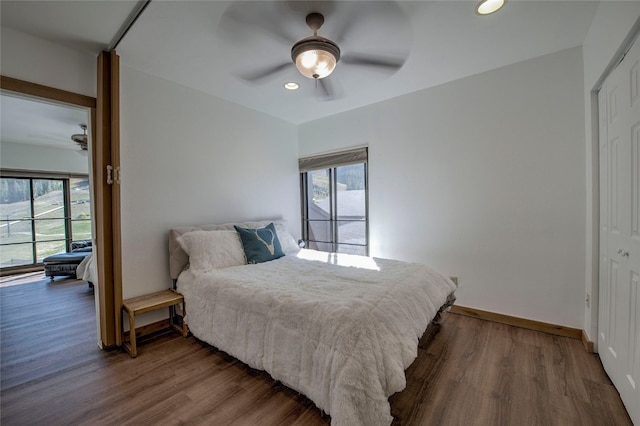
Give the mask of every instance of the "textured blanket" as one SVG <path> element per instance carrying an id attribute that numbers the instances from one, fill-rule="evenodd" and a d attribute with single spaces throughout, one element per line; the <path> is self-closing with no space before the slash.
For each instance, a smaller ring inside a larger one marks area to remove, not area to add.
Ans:
<path id="1" fill-rule="evenodd" d="M 332 425 L 389 425 L 392 421 L 388 397 L 406 386 L 404 371 L 417 356 L 418 340 L 447 298 L 455 289 L 454 284 L 442 275 L 423 265 L 382 259 L 301 250 L 298 254 L 255 265 L 236 266 L 203 273 L 184 271 L 178 279 L 178 291 L 184 294 L 189 328 L 196 337 L 226 352 L 254 368 L 266 371 L 274 378 L 309 397 L 320 409 L 330 414 Z"/>

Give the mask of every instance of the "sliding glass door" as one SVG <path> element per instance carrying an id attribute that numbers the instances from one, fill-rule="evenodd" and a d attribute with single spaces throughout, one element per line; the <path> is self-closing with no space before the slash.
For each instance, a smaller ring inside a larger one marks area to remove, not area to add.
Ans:
<path id="1" fill-rule="evenodd" d="M 0 177 L 0 268 L 7 268 L 39 265 L 45 257 L 55 253 L 67 251 L 72 240 L 91 239 L 91 223 L 88 178 L 56 178 Z"/>
<path id="2" fill-rule="evenodd" d="M 31 179 L 1 178 L 0 183 L 0 216 L 2 220 L 0 227 L 0 267 L 28 265 L 34 263 L 33 237 L 34 235 L 31 218 L 33 214 L 31 201 Z"/>
<path id="3" fill-rule="evenodd" d="M 31 217 L 33 231 L 33 238 L 35 257 L 35 263 L 41 263 L 44 258 L 48 256 L 62 251 L 66 251 L 66 237 L 65 215 L 64 185 L 62 180 L 46 179 L 32 179 L 33 199 L 32 207 L 34 213 Z"/>
<path id="4" fill-rule="evenodd" d="M 84 240 L 88 240 L 92 238 L 91 212 L 90 193 L 90 187 L 88 178 L 69 178 L 70 196 L 70 207 L 71 235 L 73 241 Z"/>

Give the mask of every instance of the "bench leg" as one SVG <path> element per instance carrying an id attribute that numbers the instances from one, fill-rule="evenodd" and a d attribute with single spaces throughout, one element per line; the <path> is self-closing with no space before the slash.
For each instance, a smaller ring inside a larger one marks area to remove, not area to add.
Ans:
<path id="1" fill-rule="evenodd" d="M 135 316 L 133 312 L 127 311 L 129 319 L 129 342 L 125 342 L 124 331 L 124 325 L 122 331 L 122 344 L 124 348 L 129 354 L 133 358 L 137 357 L 136 333 L 135 330 Z"/>
<path id="2" fill-rule="evenodd" d="M 130 332 L 129 330 L 130 341 L 132 352 L 132 357 L 136 357 L 137 355 L 136 335 L 135 328 L 135 317 L 133 313 L 129 313 L 129 324 Z"/>
<path id="3" fill-rule="evenodd" d="M 188 327 L 184 320 L 185 315 L 184 306 L 184 301 L 183 306 L 182 326 L 176 325 L 175 316 L 176 314 L 175 305 L 169 307 L 169 313 L 170 317 L 169 319 L 170 323 L 170 327 L 177 331 L 184 337 L 188 337 Z"/>
<path id="4" fill-rule="evenodd" d="M 187 323 L 185 322 L 186 314 L 186 301 L 185 303 L 183 299 L 182 308 L 182 333 L 183 337 L 188 337 L 189 331 Z"/>

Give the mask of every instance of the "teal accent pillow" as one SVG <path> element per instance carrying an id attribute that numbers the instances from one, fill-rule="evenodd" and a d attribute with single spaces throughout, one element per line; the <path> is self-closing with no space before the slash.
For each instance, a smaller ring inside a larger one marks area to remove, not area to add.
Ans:
<path id="1" fill-rule="evenodd" d="M 248 264 L 255 264 L 277 259 L 285 255 L 280 244 L 274 224 L 271 223 L 265 227 L 257 229 L 234 227 L 239 234 L 241 239 Z"/>

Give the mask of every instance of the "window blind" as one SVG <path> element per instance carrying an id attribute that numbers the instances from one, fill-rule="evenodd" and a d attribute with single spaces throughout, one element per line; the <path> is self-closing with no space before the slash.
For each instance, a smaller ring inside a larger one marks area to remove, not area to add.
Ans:
<path id="1" fill-rule="evenodd" d="M 366 162 L 368 157 L 368 148 L 366 147 L 359 148 L 331 153 L 314 156 L 304 157 L 299 159 L 299 171 L 304 172 L 341 166 Z"/>

